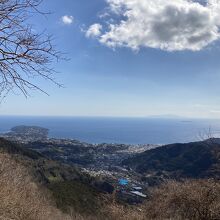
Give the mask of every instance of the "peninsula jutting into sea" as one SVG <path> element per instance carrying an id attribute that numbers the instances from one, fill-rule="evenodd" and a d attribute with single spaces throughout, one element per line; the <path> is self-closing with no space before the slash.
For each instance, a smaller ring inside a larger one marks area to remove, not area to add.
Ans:
<path id="1" fill-rule="evenodd" d="M 110 184 L 121 186 L 119 180 L 124 179 L 129 180 L 130 192 L 132 191 L 132 186 L 144 186 L 139 175 L 131 170 L 122 166 L 122 161 L 130 157 L 141 153 L 145 151 L 159 147 L 159 145 L 149 144 L 130 145 L 122 144 L 109 144 L 105 143 L 101 144 L 93 144 L 77 141 L 79 140 L 67 139 L 57 139 L 48 137 L 48 129 L 36 126 L 17 126 L 12 128 L 9 132 L 0 135 L 2 137 L 13 142 L 22 144 L 26 148 L 36 151 L 49 158 L 72 166 L 77 166 L 90 175 L 95 177 L 97 176 L 101 177 Z M 134 194 L 134 198 L 136 198 L 137 194 Z M 126 184 L 122 184 L 124 188 Z"/>

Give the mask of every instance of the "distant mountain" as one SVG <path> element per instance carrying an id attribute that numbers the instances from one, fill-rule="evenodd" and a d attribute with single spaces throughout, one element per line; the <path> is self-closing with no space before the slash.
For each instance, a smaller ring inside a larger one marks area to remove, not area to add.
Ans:
<path id="1" fill-rule="evenodd" d="M 213 178 L 220 179 L 220 143 L 219 139 L 213 139 L 211 140 L 182 144 L 173 144 L 164 146 L 144 152 L 138 155 L 132 157 L 123 161 L 122 164 L 142 174 L 147 178 L 151 179 L 153 178 L 166 179 L 173 178 L 177 179 L 186 178 Z"/>
<path id="2" fill-rule="evenodd" d="M 187 119 L 187 117 L 177 115 L 169 114 L 162 114 L 160 115 L 152 115 L 148 116 L 148 118 L 157 119 Z"/>

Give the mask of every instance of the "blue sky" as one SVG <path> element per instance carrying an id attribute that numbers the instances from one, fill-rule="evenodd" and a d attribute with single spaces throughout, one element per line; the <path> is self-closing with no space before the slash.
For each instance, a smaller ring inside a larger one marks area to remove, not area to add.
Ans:
<path id="1" fill-rule="evenodd" d="M 219 26 L 211 18 L 210 23 L 195 24 L 199 29 L 200 34 L 202 25 L 208 25 L 208 29 L 202 26 L 202 28 L 210 31 L 200 36 L 204 39 L 188 44 L 196 33 L 183 32 L 184 36 L 180 35 L 185 24 L 181 24 L 182 29 L 178 30 L 175 23 L 169 23 L 169 18 L 165 19 L 167 27 L 162 33 L 161 23 L 153 24 L 160 29 L 151 29 L 151 34 L 144 35 L 142 31 L 150 27 L 148 23 L 155 19 L 144 21 L 147 26 L 136 27 L 134 20 L 138 21 L 139 17 L 130 16 L 126 17 L 124 11 L 111 12 L 116 0 L 65 0 L 46 0 L 41 6 L 42 10 L 52 12 L 49 16 L 34 16 L 31 20 L 36 31 L 45 30 L 54 35 L 56 45 L 59 50 L 66 53 L 70 60 L 53 64 L 59 72 L 56 76 L 57 81 L 63 84 L 65 88 L 59 88 L 49 82 L 38 79 L 36 82 L 51 95 L 50 96 L 37 92 L 31 92 L 31 97 L 27 99 L 17 92 L 10 94 L 0 105 L 0 115 L 38 115 L 89 116 L 110 116 L 143 117 L 151 115 L 178 115 L 192 117 L 220 118 L 220 47 L 218 30 L 214 33 Z M 185 0 L 177 0 L 181 6 L 162 4 L 162 9 L 158 8 L 158 12 L 164 8 L 177 9 L 174 7 L 187 8 L 187 14 L 182 8 L 180 14 L 187 23 L 187 27 L 195 25 L 188 18 L 192 17 L 189 12 L 192 8 L 194 14 L 206 20 L 203 8 L 208 6 L 188 5 Z M 121 4 L 116 7 L 132 7 L 131 13 L 143 6 L 143 14 L 149 17 L 155 15 L 148 11 L 147 5 L 141 4 L 139 0 L 133 5 L 129 5 L 129 0 L 120 0 Z M 99 24 L 101 28 L 88 32 L 93 24 Z M 177 30 L 172 32 L 173 39 L 169 38 L 172 34 L 166 30 Z M 109 30 L 109 23 L 113 24 L 113 29 Z M 209 16 L 215 12 L 210 9 Z M 120 24 L 124 21 L 125 28 Z M 169 43 L 164 43 L 164 38 Z M 149 0 L 141 0 L 145 3 Z M 166 15 L 163 9 L 163 16 Z M 156 0 L 162 2 L 166 0 Z"/>

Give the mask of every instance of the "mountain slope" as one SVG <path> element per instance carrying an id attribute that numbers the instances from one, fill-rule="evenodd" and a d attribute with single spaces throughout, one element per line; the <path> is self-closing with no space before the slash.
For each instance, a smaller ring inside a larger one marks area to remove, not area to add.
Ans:
<path id="1" fill-rule="evenodd" d="M 27 169 L 20 164 L 15 160 L 7 153 L 0 153 L 0 196 L 1 200 L 0 205 L 0 219 L 5 220 L 10 220 L 14 219 L 21 220 L 71 220 L 71 217 L 62 213 L 61 211 L 57 209 L 51 197 L 49 192 L 44 188 L 35 182 L 31 175 L 27 171 Z M 76 219 L 81 219 L 79 215 L 79 218 L 73 218 Z"/>
<path id="2" fill-rule="evenodd" d="M 30 175 L 34 177 L 35 181 L 43 185 L 50 190 L 56 202 L 57 206 L 63 210 L 63 211 L 67 211 L 71 208 L 75 210 L 76 212 L 90 215 L 92 213 L 94 214 L 99 211 L 102 206 L 102 202 L 106 196 L 96 187 L 97 180 L 84 173 L 81 172 L 80 169 L 71 166 L 65 165 L 60 163 L 46 158 L 42 155 L 32 150 L 27 149 L 22 147 L 22 145 L 11 142 L 4 139 L 0 138 L 0 153 L 6 153 L 10 155 L 16 161 L 20 164 L 27 169 Z"/>
<path id="3" fill-rule="evenodd" d="M 205 141 L 203 142 L 197 142 L 182 144 L 173 144 L 164 146 L 151 150 L 145 152 L 135 156 L 123 161 L 122 164 L 131 168 L 138 172 L 147 176 L 151 176 L 169 178 L 216 178 L 220 179 L 220 144 L 216 141 Z"/>

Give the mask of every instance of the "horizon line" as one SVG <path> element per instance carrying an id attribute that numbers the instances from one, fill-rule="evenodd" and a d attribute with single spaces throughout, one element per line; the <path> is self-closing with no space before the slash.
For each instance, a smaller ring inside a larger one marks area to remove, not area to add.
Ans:
<path id="1" fill-rule="evenodd" d="M 194 117 L 175 115 L 171 115 L 167 114 L 163 115 L 164 114 L 158 115 L 138 116 L 121 116 L 101 115 L 100 116 L 94 115 L 17 115 L 11 114 L 13 115 L 0 114 L 0 117 L 52 117 L 50 118 L 54 117 L 73 118 L 120 118 L 141 119 L 147 118 L 152 119 L 188 119 L 188 120 L 193 119 L 205 119 L 220 120 L 220 118 L 208 117 Z"/>

